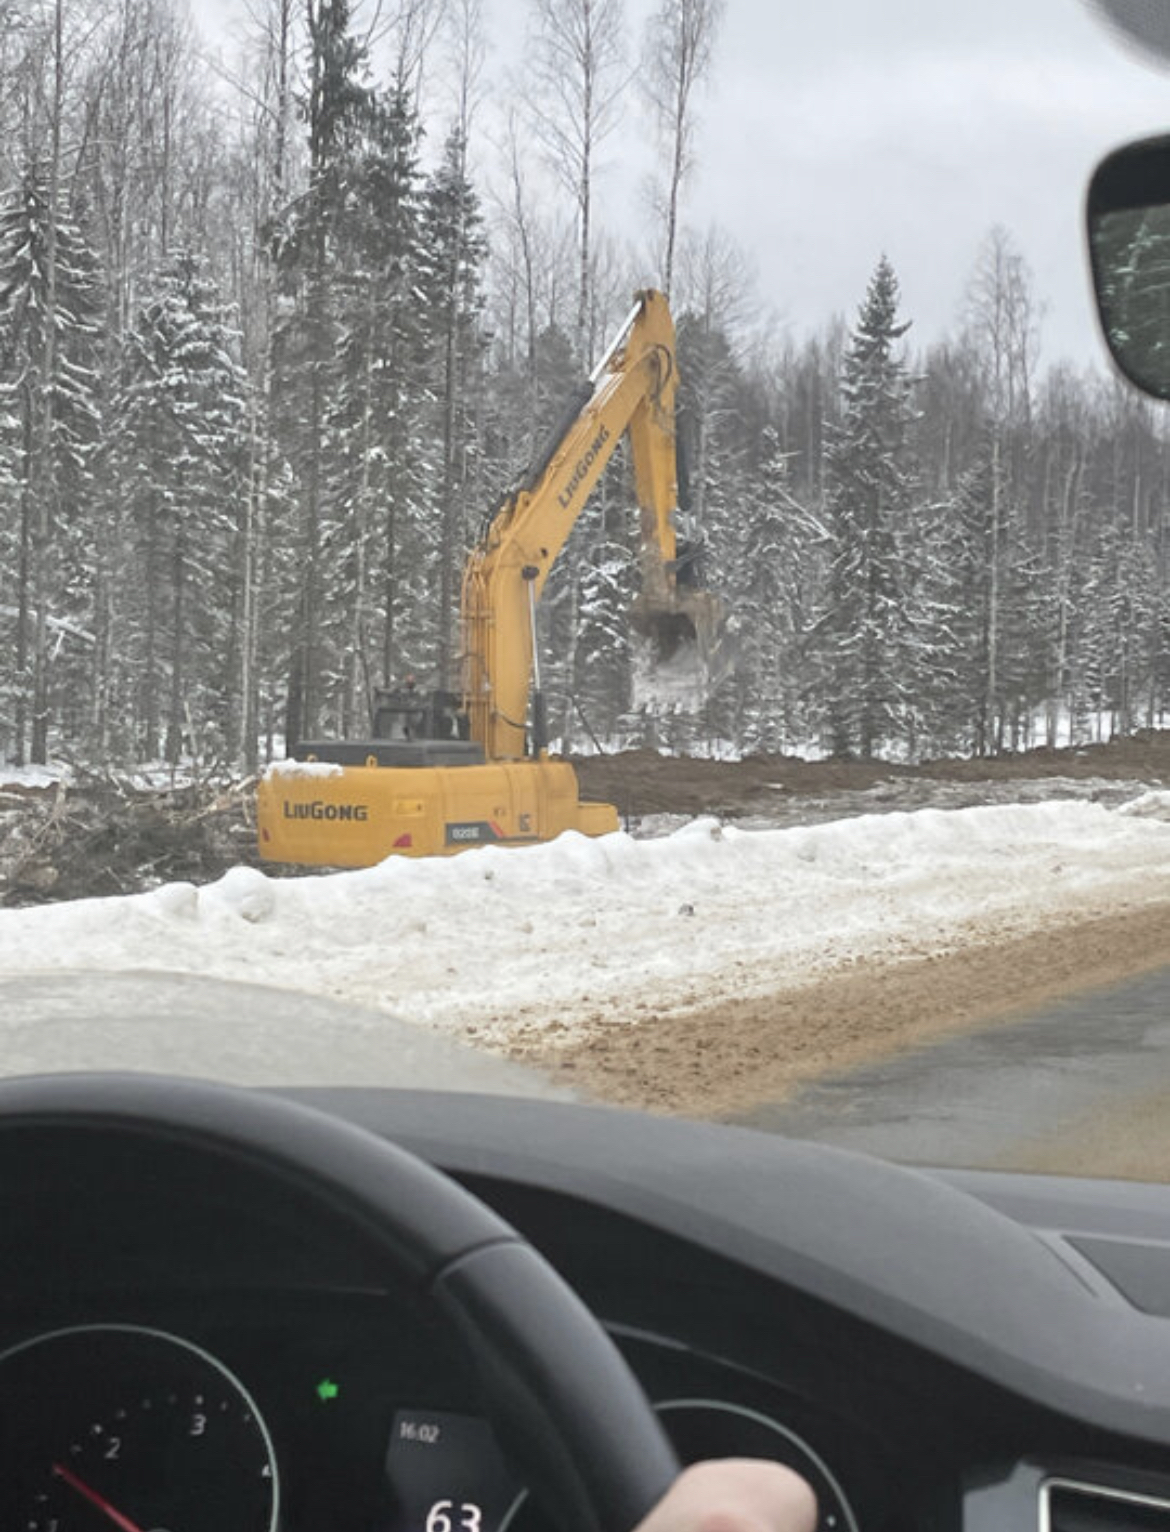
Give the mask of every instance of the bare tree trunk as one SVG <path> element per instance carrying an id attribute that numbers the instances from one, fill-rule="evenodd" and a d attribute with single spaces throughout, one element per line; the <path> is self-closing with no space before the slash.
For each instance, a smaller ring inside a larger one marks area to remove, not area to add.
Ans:
<path id="1" fill-rule="evenodd" d="M 20 503 L 20 534 L 18 560 L 17 613 L 15 656 L 17 684 L 15 718 L 14 760 L 16 765 L 24 765 L 26 761 L 28 718 L 31 703 L 30 670 L 30 621 L 32 605 L 33 475 L 34 401 L 26 387 L 24 391 L 22 461 Z"/>
<path id="2" fill-rule="evenodd" d="M 460 187 L 459 220 L 454 233 L 451 267 L 446 276 L 447 310 L 444 336 L 443 419 L 443 456 L 441 485 L 440 574 L 438 649 L 439 686 L 453 690 L 457 680 L 452 650 L 456 621 L 456 564 L 463 552 L 458 535 L 458 495 L 463 476 L 460 470 L 462 454 L 459 438 L 462 392 L 467 383 L 462 374 L 460 335 L 464 321 L 462 283 L 470 232 L 466 225 L 466 208 L 462 193 L 467 173 L 467 146 L 471 133 L 483 56 L 481 0 L 462 0 L 456 11 L 457 124 L 456 131 L 456 184 Z"/>
<path id="3" fill-rule="evenodd" d="M 439 685 L 446 690 L 454 686 L 452 651 L 453 624 L 455 620 L 455 588 L 456 454 L 457 346 L 459 318 L 456 306 L 452 301 L 444 339 L 443 462 L 441 488 L 440 571 L 438 653 Z"/>
<path id="4" fill-rule="evenodd" d="M 299 740 L 311 737 L 317 732 L 319 703 L 316 671 L 318 666 L 319 584 L 324 394 L 321 371 L 324 364 L 319 345 L 314 345 L 310 361 L 311 377 L 309 418 L 307 424 L 309 450 L 302 504 L 302 558 L 300 596 L 294 665 L 296 676 L 295 691 L 291 687 L 286 728 L 290 747 Z"/>
<path id="5" fill-rule="evenodd" d="M 582 146 L 578 195 L 579 231 L 578 255 L 579 259 L 576 328 L 576 355 L 591 365 L 592 361 L 590 335 L 591 245 L 592 181 L 592 133 L 590 129 L 592 88 L 587 74 L 585 84 L 586 130 Z"/>
<path id="6" fill-rule="evenodd" d="M 537 372 L 538 299 L 537 282 L 537 259 L 529 205 L 521 167 L 522 163 L 515 114 L 509 117 L 508 139 L 510 195 L 509 215 L 519 251 L 526 336 L 526 417 L 529 440 L 527 458 L 535 451 L 535 424 L 538 417 L 539 396 Z"/>
<path id="7" fill-rule="evenodd" d="M 156 760 L 160 754 L 159 743 L 160 718 L 158 665 L 159 655 L 158 589 L 159 583 L 158 552 L 158 509 L 153 499 L 148 511 L 149 521 L 147 534 L 145 612 L 143 695 L 141 705 L 143 731 L 142 750 L 146 760 Z"/>
<path id="8" fill-rule="evenodd" d="M 360 470 L 354 510 L 354 540 L 356 556 L 351 613 L 351 628 L 347 649 L 342 729 L 348 734 L 358 727 L 369 728 L 370 699 L 366 677 L 366 615 L 368 576 L 367 562 L 370 510 L 373 500 L 370 472 L 377 432 L 374 414 L 375 362 L 373 345 L 367 343 L 364 356 L 363 399 L 360 438 Z M 367 338 L 372 337 L 376 304 L 375 288 L 371 283 L 367 291 Z M 360 697 L 361 725 L 357 724 Z"/>
<path id="9" fill-rule="evenodd" d="M 1000 466 L 1000 445 L 997 433 L 992 448 L 991 518 L 988 577 L 989 581 L 986 617 L 986 648 L 987 662 L 983 714 L 981 729 L 984 743 L 981 753 L 1001 754 L 1003 739 L 1003 710 L 1000 706 L 1000 685 L 999 670 L 1000 628 L 1001 507 L 1002 493 Z"/>
<path id="10" fill-rule="evenodd" d="M 273 464 L 276 456 L 275 419 L 277 362 L 271 259 L 264 241 L 254 240 L 252 278 L 259 296 L 258 311 L 263 340 L 258 384 L 252 396 L 250 442 L 251 470 L 242 531 L 244 548 L 240 656 L 241 723 L 238 754 L 246 773 L 254 773 L 259 766 L 261 626 L 264 594 L 268 589 L 272 572 L 269 545 Z M 266 41 L 268 50 L 267 65 L 272 75 L 271 96 L 260 103 L 259 131 L 264 143 L 270 142 L 261 224 L 281 210 L 285 198 L 288 120 L 291 107 L 292 0 L 275 0 Z"/>
<path id="11" fill-rule="evenodd" d="M 185 704 L 185 578 L 186 568 L 185 535 L 181 526 L 176 530 L 172 552 L 172 581 L 171 679 L 165 752 L 168 763 L 175 765 L 181 761 Z"/>
<path id="12" fill-rule="evenodd" d="M 328 302 L 327 242 L 323 208 L 317 207 L 312 238 L 312 252 L 306 283 L 305 307 L 308 332 L 309 401 L 304 431 L 308 446 L 301 499 L 300 582 L 295 644 L 292 659 L 286 721 L 286 735 L 290 749 L 299 741 L 313 736 L 319 728 L 319 632 L 321 504 L 323 486 L 325 415 L 324 371 L 328 361 Z M 311 155 L 309 174 L 311 191 L 317 192 L 322 184 L 328 155 L 336 146 L 326 142 L 319 117 L 310 123 Z M 319 113 L 323 83 L 320 50 L 313 45 L 309 97 L 313 114 Z M 310 35 L 320 19 L 310 0 Z"/>
<path id="13" fill-rule="evenodd" d="M 63 0 L 56 0 L 53 19 L 53 78 L 49 133 L 45 270 L 44 352 L 42 362 L 41 436 L 36 475 L 38 483 L 32 544 L 32 578 L 35 613 L 33 665 L 33 709 L 30 758 L 37 765 L 48 761 L 50 661 L 48 650 L 48 617 L 47 564 L 56 495 L 55 439 L 56 435 L 54 382 L 57 372 L 58 215 L 60 194 L 61 142 L 65 81 L 64 69 Z"/>
<path id="14" fill-rule="evenodd" d="M 622 72 L 622 0 L 533 0 L 539 23 L 539 34 L 531 65 L 538 88 L 533 103 L 535 126 L 546 147 L 553 169 L 573 199 L 577 222 L 577 291 L 574 327 L 578 357 L 588 359 L 591 348 L 591 301 L 593 250 L 593 208 L 595 161 L 600 145 L 617 124 L 620 97 L 626 82 Z"/>

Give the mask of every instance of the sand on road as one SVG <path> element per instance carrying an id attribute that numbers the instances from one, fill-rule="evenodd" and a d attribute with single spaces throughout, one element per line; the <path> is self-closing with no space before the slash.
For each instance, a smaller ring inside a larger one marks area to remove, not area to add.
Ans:
<path id="1" fill-rule="evenodd" d="M 1170 902 L 1050 927 L 1015 939 L 975 943 L 947 953 L 897 962 L 861 961 L 823 980 L 758 998 L 736 1000 L 669 1014 L 641 1013 L 633 1025 L 575 1023 L 571 1032 L 546 1023 L 523 1032 L 509 1049 L 513 1057 L 548 1072 L 557 1081 L 598 1099 L 656 1111 L 708 1117 L 729 1117 L 788 1096 L 801 1082 L 853 1065 L 919 1047 L 953 1032 L 1009 1022 L 1065 997 L 1108 986 L 1170 964 Z"/>

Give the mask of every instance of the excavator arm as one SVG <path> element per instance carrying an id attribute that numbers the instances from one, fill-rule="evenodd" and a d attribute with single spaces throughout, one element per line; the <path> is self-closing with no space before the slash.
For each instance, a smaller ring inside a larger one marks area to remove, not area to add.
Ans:
<path id="1" fill-rule="evenodd" d="M 665 296 L 649 289 L 639 294 L 634 308 L 591 377 L 567 422 L 532 468 L 507 495 L 465 567 L 462 594 L 464 697 L 472 738 L 483 745 L 487 760 L 516 760 L 524 756 L 529 695 L 533 675 L 535 610 L 551 568 L 623 435 L 629 433 L 641 524 L 642 584 L 636 615 L 642 628 L 652 630 L 658 622 L 673 644 L 682 629 L 705 641 L 719 623 L 718 603 L 705 593 L 679 588 L 675 573 L 676 537 L 671 518 L 677 504 L 675 429 L 676 366 L 674 329 Z"/>

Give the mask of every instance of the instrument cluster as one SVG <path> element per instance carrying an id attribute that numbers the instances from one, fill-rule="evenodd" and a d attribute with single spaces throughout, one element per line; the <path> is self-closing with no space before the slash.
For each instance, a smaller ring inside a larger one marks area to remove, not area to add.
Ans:
<path id="1" fill-rule="evenodd" d="M 0 1354 L 0 1527 L 33 1532 L 420 1532 L 552 1532 L 557 1509 L 534 1504 L 477 1407 L 474 1385 L 439 1334 L 387 1322 L 375 1300 L 355 1297 L 343 1305 L 351 1319 L 305 1313 L 292 1325 L 273 1320 L 212 1326 L 102 1319 L 40 1328 L 11 1340 Z M 817 1489 L 823 1532 L 859 1532 L 859 1513 L 838 1470 L 807 1423 L 815 1417 L 778 1392 L 648 1337 L 623 1339 L 684 1461 L 723 1456 L 769 1456 L 799 1469 Z"/>

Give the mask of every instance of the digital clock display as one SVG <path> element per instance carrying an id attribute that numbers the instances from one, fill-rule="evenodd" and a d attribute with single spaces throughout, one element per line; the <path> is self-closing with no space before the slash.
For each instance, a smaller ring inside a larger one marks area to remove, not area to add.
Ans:
<path id="1" fill-rule="evenodd" d="M 524 1489 L 504 1461 L 488 1424 L 480 1418 L 447 1412 L 405 1409 L 396 1412 L 386 1459 L 386 1473 L 398 1513 L 391 1532 L 505 1532 L 507 1522 Z"/>

